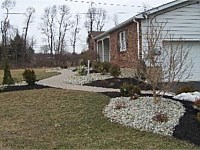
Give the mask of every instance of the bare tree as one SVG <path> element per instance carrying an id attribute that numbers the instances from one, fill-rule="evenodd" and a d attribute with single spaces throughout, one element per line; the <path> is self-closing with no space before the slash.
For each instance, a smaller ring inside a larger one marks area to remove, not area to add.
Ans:
<path id="1" fill-rule="evenodd" d="M 9 10 L 13 8 L 15 5 L 15 1 L 9 0 L 5 0 L 2 4 L 2 5 L 1 7 L 6 10 L 5 17 L 3 21 L 1 21 L 1 27 L 2 41 L 2 45 L 6 46 L 7 44 L 7 33 L 10 26 L 9 19 L 8 20 L 9 14 Z"/>
<path id="2" fill-rule="evenodd" d="M 48 45 L 52 59 L 53 61 L 53 52 L 55 48 L 55 37 L 56 33 L 55 28 L 55 24 L 57 13 L 57 8 L 55 4 L 54 6 L 45 8 L 44 13 L 41 19 L 42 19 L 43 22 L 41 26 L 42 33 L 46 36 Z"/>
<path id="3" fill-rule="evenodd" d="M 168 91 L 173 87 L 176 82 L 180 80 L 184 80 L 188 78 L 191 70 L 192 64 L 191 60 L 188 59 L 188 55 L 190 51 L 190 47 L 184 47 L 183 44 L 183 40 L 181 39 L 177 39 L 175 40 L 173 36 L 170 32 L 166 27 L 166 23 L 161 23 L 156 21 L 156 19 L 152 19 L 154 20 L 151 20 L 146 33 L 146 39 L 145 37 L 144 41 L 146 44 L 145 49 L 143 49 L 144 62 L 146 66 L 146 70 L 143 65 L 139 65 L 140 70 L 145 77 L 146 79 L 152 86 L 154 101 L 156 104 L 159 100 L 157 96 Z M 156 90 L 158 86 L 160 90 L 157 92 Z M 175 42 L 176 40 L 176 44 L 172 44 Z M 166 43 L 164 41 L 167 39 Z"/>
<path id="4" fill-rule="evenodd" d="M 67 30 L 71 29 L 70 28 L 71 23 L 70 20 L 71 16 L 70 13 L 70 9 L 69 7 L 65 5 L 61 5 L 60 7 L 59 5 L 59 16 L 56 18 L 60 18 L 58 20 L 58 27 L 59 25 L 58 32 L 58 36 L 57 49 L 56 47 L 57 54 L 62 54 L 64 50 L 64 47 L 65 43 L 64 45 Z"/>
<path id="5" fill-rule="evenodd" d="M 75 21 L 73 22 L 73 26 L 71 34 L 72 36 L 70 40 L 71 42 L 71 44 L 73 48 L 73 53 L 77 52 L 76 51 L 76 48 L 77 36 L 80 31 L 79 25 L 80 23 L 80 17 L 77 13 L 77 15 L 75 15 Z"/>
<path id="6" fill-rule="evenodd" d="M 47 54 L 49 50 L 49 46 L 48 45 L 44 45 L 40 47 L 40 53 L 45 54 Z"/>
<path id="7" fill-rule="evenodd" d="M 103 28 L 105 24 L 108 20 L 108 16 L 106 11 L 102 8 L 96 8 L 92 6 L 88 9 L 88 11 L 86 15 L 86 20 L 84 24 L 85 24 L 85 26 L 89 32 L 92 32 L 95 28 L 96 30 L 97 31 L 102 31 Z"/>
<path id="8" fill-rule="evenodd" d="M 94 7 L 90 7 L 87 12 L 86 17 L 86 22 L 85 20 L 84 24 L 86 28 L 89 32 L 92 32 L 94 27 L 94 23 L 96 15 L 97 11 L 96 13 L 96 8 Z"/>
<path id="9" fill-rule="evenodd" d="M 102 30 L 105 25 L 105 24 L 108 20 L 108 16 L 106 10 L 102 8 L 97 8 L 96 11 L 96 15 L 94 19 L 96 20 L 94 20 L 96 25 L 96 30 L 98 31 L 102 31 Z"/>
<path id="10" fill-rule="evenodd" d="M 46 36 L 47 40 L 47 41 L 52 58 L 52 64 L 54 60 L 53 56 L 54 56 L 53 52 L 55 52 L 56 56 L 56 61 L 57 65 L 59 65 L 61 57 L 61 56 L 66 48 L 66 42 L 67 30 L 68 32 L 71 28 L 71 24 L 70 17 L 71 19 L 70 9 L 69 7 L 65 5 L 60 5 L 58 8 L 55 4 L 54 6 L 46 8 L 43 15 L 42 19 L 43 23 L 41 27 L 42 31 L 42 33 Z"/>
<path id="11" fill-rule="evenodd" d="M 24 29 L 25 29 L 24 38 L 24 42 L 23 47 L 24 53 L 23 54 L 25 55 L 26 53 L 27 39 L 28 32 L 30 24 L 31 22 L 32 24 L 32 18 L 35 12 L 35 9 L 32 7 L 28 7 L 26 10 L 25 17 L 26 15 L 25 25 L 26 23 L 26 25 Z M 26 56 L 25 56 L 22 56 L 24 57 L 24 61 Z"/>

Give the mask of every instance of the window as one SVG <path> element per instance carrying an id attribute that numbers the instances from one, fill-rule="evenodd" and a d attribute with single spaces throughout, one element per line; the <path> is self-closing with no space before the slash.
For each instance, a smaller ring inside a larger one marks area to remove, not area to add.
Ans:
<path id="1" fill-rule="evenodd" d="M 123 31 L 119 33 L 119 46 L 120 48 L 119 47 L 120 51 L 126 51 L 126 33 L 127 32 Z"/>

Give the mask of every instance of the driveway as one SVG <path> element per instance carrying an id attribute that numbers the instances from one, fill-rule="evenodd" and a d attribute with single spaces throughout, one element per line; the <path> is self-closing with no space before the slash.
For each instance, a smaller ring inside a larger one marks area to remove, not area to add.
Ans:
<path id="1" fill-rule="evenodd" d="M 63 81 L 67 78 L 75 75 L 75 73 L 68 69 L 64 69 L 58 72 L 62 72 L 60 73 L 62 74 L 55 76 L 45 79 L 39 81 L 35 84 L 41 85 L 57 88 L 73 90 L 85 91 L 92 92 L 119 92 L 119 89 L 113 89 L 107 88 L 95 87 L 87 86 L 77 85 L 67 84 Z"/>

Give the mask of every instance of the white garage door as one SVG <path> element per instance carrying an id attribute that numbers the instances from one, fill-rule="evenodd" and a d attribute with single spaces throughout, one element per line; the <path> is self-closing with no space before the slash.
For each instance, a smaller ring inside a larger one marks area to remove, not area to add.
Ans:
<path id="1" fill-rule="evenodd" d="M 191 63 L 192 63 L 191 68 L 188 68 L 187 72 L 186 73 L 187 75 L 190 71 L 190 76 L 185 80 L 185 76 L 184 79 L 182 81 L 200 81 L 200 41 L 192 41 L 188 42 L 189 41 L 185 42 L 181 42 L 181 44 L 184 48 L 189 49 L 190 49 L 189 54 L 187 60 L 188 64 Z M 177 42 L 171 42 L 173 43 L 169 42 L 170 43 L 166 42 L 169 44 L 169 43 L 175 46 L 177 45 Z"/>
<path id="2" fill-rule="evenodd" d="M 191 74 L 188 80 L 193 81 L 200 81 L 200 41 L 198 42 L 187 42 L 185 43 L 186 47 L 188 45 L 190 46 L 191 44 L 191 50 L 189 54 L 189 57 L 192 61 L 192 65 L 193 63 Z"/>

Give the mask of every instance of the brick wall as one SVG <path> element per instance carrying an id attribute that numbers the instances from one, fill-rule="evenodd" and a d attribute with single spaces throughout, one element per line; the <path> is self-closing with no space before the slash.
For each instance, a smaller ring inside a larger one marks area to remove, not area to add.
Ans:
<path id="1" fill-rule="evenodd" d="M 119 30 L 115 31 L 114 32 L 110 34 L 110 41 L 111 59 L 111 63 L 119 65 L 122 68 L 136 68 L 138 61 L 138 54 L 137 37 L 137 24 L 133 22 L 128 25 L 124 27 Z M 120 52 L 119 45 L 119 33 L 124 30 L 126 31 L 127 41 L 126 51 L 124 51 Z"/>

